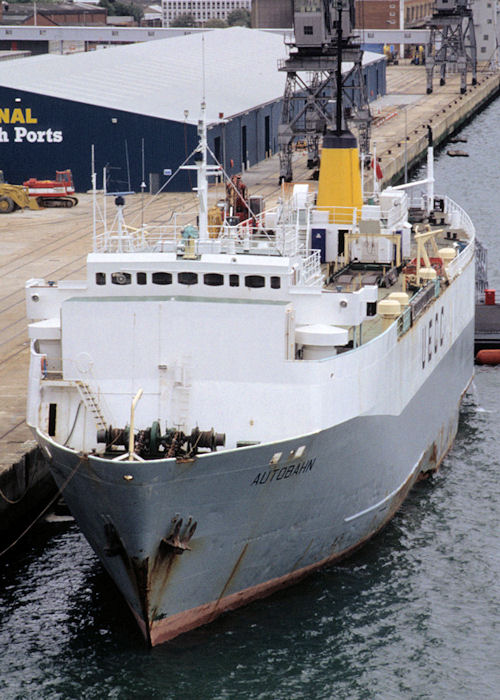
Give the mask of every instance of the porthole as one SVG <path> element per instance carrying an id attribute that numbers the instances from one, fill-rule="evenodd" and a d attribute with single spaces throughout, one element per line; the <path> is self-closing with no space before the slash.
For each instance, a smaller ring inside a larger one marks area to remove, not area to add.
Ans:
<path id="1" fill-rule="evenodd" d="M 217 273 L 206 273 L 204 276 L 204 284 L 208 286 L 222 286 L 224 283 L 224 275 Z"/>
<path id="2" fill-rule="evenodd" d="M 278 276 L 271 276 L 270 281 L 270 285 L 272 289 L 280 289 L 281 285 L 281 278 Z"/>
<path id="3" fill-rule="evenodd" d="M 178 275 L 178 283 L 185 285 L 194 285 L 198 283 L 198 274 L 191 272 L 179 272 Z"/>
<path id="4" fill-rule="evenodd" d="M 168 272 L 156 272 L 152 274 L 152 283 L 160 285 L 168 285 L 172 283 L 172 274 Z"/>
<path id="5" fill-rule="evenodd" d="M 231 274 L 229 277 L 229 283 L 231 287 L 238 287 L 239 285 L 239 275 L 235 274 Z"/>
<path id="6" fill-rule="evenodd" d="M 265 277 L 261 275 L 246 275 L 245 278 L 245 286 L 249 288 L 260 288 L 265 287 Z"/>
<path id="7" fill-rule="evenodd" d="M 143 285 L 147 284 L 147 274 L 144 272 L 138 272 L 136 276 L 136 280 L 138 285 Z"/>
<path id="8" fill-rule="evenodd" d="M 96 285 L 100 285 L 101 286 L 106 284 L 106 274 L 102 272 L 97 272 L 95 276 Z"/>

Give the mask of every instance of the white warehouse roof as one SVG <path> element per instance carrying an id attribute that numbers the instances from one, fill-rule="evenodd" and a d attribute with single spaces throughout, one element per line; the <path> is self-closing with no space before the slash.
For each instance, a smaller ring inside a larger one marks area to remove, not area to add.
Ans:
<path id="1" fill-rule="evenodd" d="M 189 110 L 188 123 L 197 123 L 203 91 L 206 99 L 208 123 L 217 121 L 221 112 L 228 117 L 250 110 L 256 106 L 282 97 L 287 73 L 277 71 L 277 61 L 288 56 L 282 35 L 239 27 L 233 27 L 101 50 L 61 56 L 49 54 L 10 61 L 0 62 L 0 86 L 129 112 L 182 122 L 185 118 L 185 110 Z M 379 59 L 381 55 L 364 53 L 364 63 Z"/>

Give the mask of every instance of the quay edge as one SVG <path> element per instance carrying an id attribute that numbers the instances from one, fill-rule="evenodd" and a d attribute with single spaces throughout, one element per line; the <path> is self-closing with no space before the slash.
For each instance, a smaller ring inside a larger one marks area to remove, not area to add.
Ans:
<path id="1" fill-rule="evenodd" d="M 29 440 L 21 445 L 18 454 L 4 455 L 0 467 L 0 534 L 2 538 L 3 545 L 2 549 L 9 546 L 25 527 L 31 523 L 39 514 L 56 492 L 56 487 L 48 468 L 44 457 L 34 440 Z"/>
<path id="2" fill-rule="evenodd" d="M 427 133 L 427 124 L 432 128 L 434 145 L 436 147 L 443 144 L 455 133 L 470 121 L 500 94 L 500 71 L 496 71 L 486 75 L 479 73 L 478 83 L 474 86 L 468 86 L 466 94 L 455 94 L 447 93 L 449 103 L 430 113 L 427 120 L 423 120 L 420 128 L 409 132 L 406 152 L 407 166 L 408 172 L 422 161 L 425 156 L 428 142 Z M 403 180 L 405 169 L 404 125 L 394 137 L 394 144 L 401 143 L 395 155 L 381 152 L 382 160 L 381 165 L 383 174 L 382 185 L 386 186 L 398 184 Z M 443 88 L 438 87 L 434 93 L 424 98 L 429 102 Z M 376 138 L 376 133 L 372 133 L 372 138 Z M 393 152 L 394 145 L 389 150 Z"/>

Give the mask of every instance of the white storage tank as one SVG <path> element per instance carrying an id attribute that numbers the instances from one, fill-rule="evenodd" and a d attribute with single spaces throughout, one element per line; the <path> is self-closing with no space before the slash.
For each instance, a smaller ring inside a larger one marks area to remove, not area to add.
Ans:
<path id="1" fill-rule="evenodd" d="M 348 342 L 348 331 L 342 328 L 325 324 L 314 324 L 296 328 L 295 333 L 295 339 L 298 346 L 302 346 L 302 359 L 307 360 L 319 360 L 335 355 L 337 346 L 345 346 Z"/>

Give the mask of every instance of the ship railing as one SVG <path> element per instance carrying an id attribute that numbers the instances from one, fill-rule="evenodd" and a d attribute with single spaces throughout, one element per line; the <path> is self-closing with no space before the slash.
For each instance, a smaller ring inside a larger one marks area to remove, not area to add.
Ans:
<path id="1" fill-rule="evenodd" d="M 458 228 L 463 229 L 471 240 L 475 238 L 475 227 L 466 211 L 450 198 L 447 196 L 444 197 L 444 209 L 449 218 L 450 226 L 453 228 Z"/>
<path id="2" fill-rule="evenodd" d="M 402 335 L 408 331 L 411 327 L 412 323 L 412 311 L 411 306 L 407 306 L 397 320 L 397 329 L 398 337 Z"/>
<path id="3" fill-rule="evenodd" d="M 437 278 L 429 282 L 426 286 L 421 288 L 411 299 L 408 306 L 397 319 L 397 331 L 398 337 L 404 334 L 412 327 L 414 323 L 434 301 L 439 296 L 441 289 L 441 280 Z"/>
<path id="4" fill-rule="evenodd" d="M 450 227 L 463 230 L 467 235 L 469 239 L 468 243 L 465 245 L 461 243 L 462 248 L 457 255 L 447 266 L 447 274 L 451 280 L 460 274 L 471 260 L 474 254 L 474 250 L 475 228 L 469 216 L 461 207 L 448 197 L 445 197 L 445 210 L 450 219 Z"/>
<path id="5" fill-rule="evenodd" d="M 439 295 L 440 287 L 440 280 L 436 278 L 423 287 L 414 295 L 410 301 L 409 307 L 411 310 L 412 324 Z"/>
<path id="6" fill-rule="evenodd" d="M 324 220 L 324 224 L 342 225 L 354 228 L 357 223 L 358 217 L 362 211 L 355 207 L 341 207 L 337 206 L 333 207 L 323 206 L 320 207 L 316 206 L 313 210 L 312 221 L 313 221 L 312 226 L 316 228 L 321 228 L 322 224 L 317 219 Z M 320 217 L 315 216 L 316 213 L 320 213 Z"/>
<path id="7" fill-rule="evenodd" d="M 479 240 L 475 240 L 475 261 L 476 283 L 476 302 L 484 300 L 485 290 L 489 288 L 487 270 L 487 249 Z"/>
<path id="8" fill-rule="evenodd" d="M 462 273 L 466 266 L 471 260 L 474 254 L 474 248 L 475 246 L 474 241 L 470 241 L 447 266 L 446 269 L 449 278 L 453 279 Z"/>
<path id="9" fill-rule="evenodd" d="M 318 287 L 322 287 L 324 278 L 321 268 L 320 250 L 311 250 L 306 252 L 305 256 L 297 259 L 292 266 L 292 277 L 291 282 L 292 286 Z"/>
<path id="10" fill-rule="evenodd" d="M 223 227 L 221 233 L 217 238 L 211 239 L 212 252 L 245 253 L 265 254 L 285 256 L 305 255 L 305 243 L 307 238 L 304 228 L 296 223 L 281 223 L 275 224 L 273 229 L 267 229 L 257 221 L 248 220 L 235 227 Z M 197 243 L 197 248 L 202 252 L 207 252 L 207 241 Z"/>
<path id="11" fill-rule="evenodd" d="M 95 240 L 95 251 L 104 253 L 171 252 L 180 253 L 187 245 L 191 245 L 193 254 L 212 253 L 251 253 L 292 256 L 304 253 L 307 239 L 307 226 L 303 226 L 301 222 L 279 223 L 272 229 L 265 229 L 258 221 L 248 220 L 233 226 L 214 227 L 213 233 L 209 225 L 209 236 L 208 240 L 190 239 L 189 243 L 183 239 L 182 234 L 186 224 L 178 222 L 171 225 L 133 229 L 127 227 L 126 232 L 109 232 L 98 235 Z"/>
<path id="12" fill-rule="evenodd" d="M 160 250 L 164 252 L 175 250 L 176 246 L 181 238 L 182 231 L 185 225 L 174 225 L 170 226 L 161 226 L 153 228 L 143 227 L 145 228 L 135 229 L 131 227 L 125 227 L 123 232 L 113 231 L 105 232 L 96 236 L 95 241 L 95 252 L 110 253 L 154 252 Z"/>

